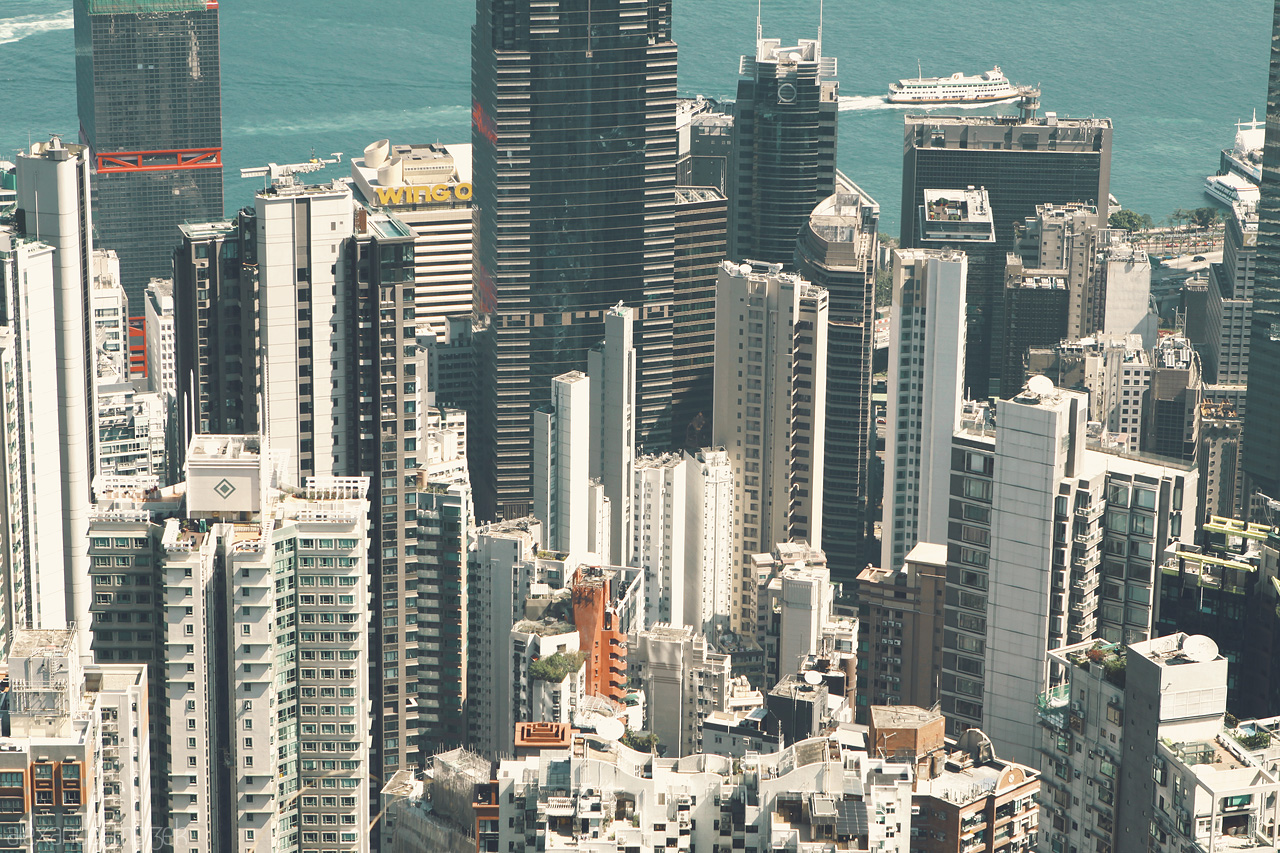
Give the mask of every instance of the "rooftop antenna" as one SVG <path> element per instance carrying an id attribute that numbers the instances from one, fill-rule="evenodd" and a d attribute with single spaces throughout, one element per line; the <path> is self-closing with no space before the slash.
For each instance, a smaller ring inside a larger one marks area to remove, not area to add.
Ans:
<path id="1" fill-rule="evenodd" d="M 819 20 L 817 36 L 817 53 L 816 58 L 821 59 L 821 53 L 823 34 L 824 4 L 824 0 L 819 0 Z"/>
<path id="2" fill-rule="evenodd" d="M 757 25 L 756 30 L 757 38 L 757 42 L 762 41 L 762 0 L 757 0 Z"/>

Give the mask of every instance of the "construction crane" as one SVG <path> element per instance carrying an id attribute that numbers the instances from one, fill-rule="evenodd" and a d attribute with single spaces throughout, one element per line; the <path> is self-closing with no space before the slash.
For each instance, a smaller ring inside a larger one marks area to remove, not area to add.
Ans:
<path id="1" fill-rule="evenodd" d="M 317 157 L 313 150 L 311 159 L 304 163 L 279 165 L 275 163 L 270 163 L 265 166 L 244 168 L 239 171 L 242 178 L 263 178 L 269 181 L 292 177 L 293 175 L 318 171 L 329 165 L 340 163 L 343 156 L 342 152 L 335 152 L 330 155 L 331 159 Z"/>

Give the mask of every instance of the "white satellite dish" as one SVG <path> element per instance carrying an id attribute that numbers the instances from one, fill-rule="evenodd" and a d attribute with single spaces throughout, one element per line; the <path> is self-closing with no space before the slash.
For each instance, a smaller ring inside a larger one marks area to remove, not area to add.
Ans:
<path id="1" fill-rule="evenodd" d="M 1030 378 L 1027 383 L 1027 388 L 1030 393 L 1043 398 L 1052 395 L 1055 391 L 1055 387 L 1051 379 L 1043 375 L 1035 375 Z"/>
<path id="2" fill-rule="evenodd" d="M 813 686 L 816 686 L 822 683 L 822 677 L 817 671 L 810 670 L 803 673 L 803 678 L 806 684 Z"/>
<path id="3" fill-rule="evenodd" d="M 1181 653 L 1191 662 L 1209 662 L 1217 659 L 1219 652 L 1218 646 L 1211 638 L 1201 635 L 1194 635 L 1185 638 L 1182 643 Z"/>
<path id="4" fill-rule="evenodd" d="M 611 741 L 619 741 L 625 733 L 625 726 L 623 722 L 619 720 L 611 718 L 601 718 L 596 721 L 595 726 L 597 736 L 603 739 Z"/>

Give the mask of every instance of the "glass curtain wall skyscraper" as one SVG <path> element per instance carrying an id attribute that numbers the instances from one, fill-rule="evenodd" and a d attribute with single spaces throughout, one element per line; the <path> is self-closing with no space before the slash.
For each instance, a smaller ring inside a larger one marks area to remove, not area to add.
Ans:
<path id="1" fill-rule="evenodd" d="M 998 393 L 1003 351 L 999 345 L 1004 289 L 1004 266 L 1007 253 L 1015 249 L 1015 227 L 1036 214 L 1037 205 L 1090 202 L 1105 210 L 1109 194 L 1112 125 L 1108 118 L 1062 118 L 1051 112 L 1036 118 L 1033 101 L 1024 100 L 1020 116 L 908 115 L 905 120 L 900 243 L 903 248 L 963 248 L 969 264 L 964 390 L 976 400 Z M 969 188 L 986 189 L 996 242 L 986 245 L 925 239 L 920 222 L 925 190 L 964 191 Z"/>
<path id="2" fill-rule="evenodd" d="M 218 9 L 218 0 L 74 0 L 77 94 L 81 138 L 93 152 L 96 242 L 119 253 L 122 280 L 133 315 L 142 315 L 145 288 L 151 277 L 172 277 L 172 252 L 180 241 L 178 227 L 182 222 L 218 219 L 223 215 L 223 188 Z"/>
<path id="3" fill-rule="evenodd" d="M 670 400 L 674 255 L 674 192 L 676 172 L 676 57 L 670 0 L 554 0 L 536 5 L 516 0 L 478 0 L 472 59 L 473 159 L 476 209 L 475 308 L 492 317 L 478 429 L 489 431 L 478 438 L 493 451 L 482 456 L 475 483 L 477 518 L 518 517 L 529 512 L 533 411 L 549 402 L 552 378 L 585 367 L 588 349 L 603 337 L 604 312 L 621 302 L 635 310 L 639 374 L 636 421 L 638 443 L 665 446 L 670 443 Z"/>
<path id="4" fill-rule="evenodd" d="M 1258 232 L 1244 437 L 1244 466 L 1250 489 L 1280 500 L 1280 445 L 1275 440 L 1276 425 L 1280 420 L 1280 395 L 1275 394 L 1280 378 L 1280 41 L 1280 2 L 1276 2 L 1267 101 L 1266 126 L 1260 199 L 1258 205 Z"/>
<path id="5" fill-rule="evenodd" d="M 822 56 L 821 40 L 802 39 L 795 46 L 784 46 L 780 40 L 757 38 L 755 56 L 741 56 L 735 118 L 730 223 L 730 252 L 732 259 L 791 265 L 797 240 L 815 207 L 835 191 L 838 106 L 835 58 Z"/>

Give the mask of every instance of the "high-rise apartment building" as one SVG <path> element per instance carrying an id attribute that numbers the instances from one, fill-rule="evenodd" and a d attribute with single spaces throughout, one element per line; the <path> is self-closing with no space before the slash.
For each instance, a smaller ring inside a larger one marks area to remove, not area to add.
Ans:
<path id="1" fill-rule="evenodd" d="M 675 47 L 670 0 L 596 0 L 588 6 L 563 0 L 536 7 L 496 0 L 478 0 L 472 45 L 472 128 L 476 219 L 475 307 L 492 318 L 481 427 L 488 447 L 475 487 L 479 517 L 522 517 L 530 508 L 530 452 L 534 411 L 549 400 L 552 378 L 585 366 L 587 352 L 603 335 L 604 311 L 620 302 L 636 307 L 638 376 L 635 416 L 637 444 L 667 447 L 671 431 L 672 315 L 675 234 L 671 224 L 677 161 Z"/>
<path id="2" fill-rule="evenodd" d="M 910 115 L 906 117 L 903 164 L 901 246 L 907 248 L 935 245 L 925 242 L 920 217 L 906 214 L 923 206 L 925 190 L 964 191 L 977 186 L 986 190 L 995 238 L 988 263 L 981 262 L 986 253 L 974 252 L 967 299 L 970 347 L 979 347 L 999 336 L 998 303 L 1003 295 L 1005 254 L 1015 248 L 1015 226 L 1036 213 L 1037 205 L 1082 202 L 1104 205 L 1109 195 L 1111 124 L 1107 119 L 1069 119 L 1050 112 L 1040 119 L 1024 108 L 1021 116 L 958 116 Z M 980 400 L 995 390 L 981 385 L 981 361 L 970 358 L 966 378 L 969 393 Z M 988 361 L 988 378 L 993 375 Z"/>
<path id="3" fill-rule="evenodd" d="M 143 308 L 146 332 L 146 351 L 147 375 L 151 390 L 172 401 L 176 395 L 173 283 L 171 279 L 153 279 L 147 286 Z"/>
<path id="4" fill-rule="evenodd" d="M 283 478 L 285 463 L 253 437 L 201 435 L 190 444 L 183 487 L 156 492 L 151 481 L 115 479 L 95 507 L 91 531 L 94 655 L 102 661 L 147 663 L 152 686 L 152 739 L 169 745 L 149 770 L 157 819 L 174 830 L 173 850 L 194 853 L 217 849 L 221 839 L 233 837 L 242 848 L 265 842 L 275 849 L 303 849 L 330 834 L 336 850 L 365 851 L 369 846 L 358 817 L 368 813 L 369 780 L 380 775 L 370 762 L 368 479 L 312 477 L 303 488 L 290 486 Z"/>
<path id="5" fill-rule="evenodd" d="M 702 722 L 711 712 L 724 711 L 731 691 L 731 669 L 728 655 L 718 653 L 703 634 L 695 628 L 658 622 L 651 624 L 649 629 L 632 634 L 628 641 L 628 666 L 632 681 L 640 685 L 650 710 L 646 728 L 656 734 L 671 758 L 703 752 Z"/>
<path id="6" fill-rule="evenodd" d="M 0 739 L 0 799 L 6 806 L 0 824 L 11 848 L 26 852 L 47 848 L 136 853 L 160 848 L 166 841 L 165 825 L 152 823 L 151 793 L 147 784 L 152 742 L 148 736 L 148 692 L 144 666 L 136 664 L 96 664 L 83 662 L 74 629 L 17 630 L 3 663 L 6 685 L 3 718 L 4 735 Z M 197 834 L 207 838 L 207 828 Z"/>
<path id="7" fill-rule="evenodd" d="M 533 491 L 534 516 L 544 521 L 546 548 L 580 557 L 590 552 L 607 558 L 610 535 L 611 506 L 601 484 L 590 479 L 592 427 L 598 425 L 591 407 L 592 381 L 580 371 L 573 371 L 553 379 L 550 404 L 539 408 L 534 416 Z"/>
<path id="8" fill-rule="evenodd" d="M 633 511 L 633 542 L 627 563 L 642 569 L 646 577 L 646 625 L 662 622 L 689 627 L 715 640 L 730 630 L 731 618 L 737 598 L 733 576 L 733 476 L 726 451 L 707 448 L 697 452 L 640 457 L 635 461 Z"/>
<path id="9" fill-rule="evenodd" d="M 173 262 L 175 405 L 175 447 L 183 448 L 198 434 L 255 434 L 261 429 L 259 407 L 261 363 L 259 317 L 256 309 L 257 226 L 255 209 L 245 208 L 232 220 L 182 224 Z"/>
<path id="10" fill-rule="evenodd" d="M 763 267 L 726 261 L 721 266 L 716 291 L 714 445 L 725 449 L 733 472 L 735 489 L 734 578 L 741 606 L 732 625 L 734 632 L 750 631 L 756 620 L 756 579 L 748 575 L 750 555 L 770 551 L 775 543 L 804 540 L 819 548 L 822 534 L 822 486 L 824 481 L 826 382 L 829 293 L 776 264 Z"/>
<path id="11" fill-rule="evenodd" d="M 947 552 L 945 546 L 931 543 L 919 543 L 908 552 L 901 568 L 893 573 L 870 565 L 859 574 L 856 583 L 861 638 L 871 653 L 859 656 L 857 722 L 866 722 L 866 706 L 881 704 L 932 707 L 938 696 L 936 677 L 942 666 L 943 597 L 947 576 Z"/>
<path id="12" fill-rule="evenodd" d="M 1063 340 L 1051 348 L 1032 348 L 1028 354 L 1028 374 L 1045 375 L 1058 387 L 1087 391 L 1089 395 L 1089 419 L 1101 424 L 1109 442 L 1134 452 L 1139 450 L 1143 432 L 1142 425 L 1152 373 L 1151 358 L 1138 335 L 1102 335 L 1078 340 Z"/>
<path id="13" fill-rule="evenodd" d="M 1274 392 L 1280 373 L 1280 44 L 1273 39 L 1280 34 L 1280 8 L 1276 8 L 1274 21 L 1267 100 L 1266 128 L 1257 228 L 1253 308 L 1250 326 L 1250 368 L 1244 431 L 1245 454 L 1244 465 L 1249 493 L 1259 492 L 1280 500 L 1280 443 L 1273 440 L 1276 423 L 1280 423 L 1280 396 Z"/>
<path id="14" fill-rule="evenodd" d="M 968 263 L 964 253 L 942 250 L 901 250 L 894 253 L 887 415 L 885 491 L 883 514 L 881 568 L 895 572 L 917 542 L 935 542 L 945 535 L 945 521 L 932 506 L 945 499 L 946 489 L 934 480 L 949 471 L 949 442 L 960 418 L 966 337 L 965 312 Z"/>
<path id="15" fill-rule="evenodd" d="M 741 263 L 748 260 L 788 265 L 793 262 L 796 241 L 815 207 L 836 190 L 836 151 L 838 104 L 835 58 L 822 56 L 821 40 L 802 39 L 795 45 L 784 45 L 779 39 L 761 39 L 758 31 L 755 55 L 741 57 L 734 119 L 730 227 L 730 258 Z"/>
<path id="16" fill-rule="evenodd" d="M 1096 642 L 1077 643 L 1051 652 L 1056 684 L 1040 695 L 1042 783 L 1041 849 L 1149 850 L 1158 853 L 1268 847 L 1277 843 L 1274 805 L 1280 783 L 1275 771 L 1277 719 L 1238 720 L 1227 713 L 1226 661 L 1210 638 L 1179 632 L 1124 647 Z"/>
<path id="17" fill-rule="evenodd" d="M 1003 753 L 1031 761 L 1035 726 L 1023 694 L 1027 683 L 1046 684 L 1045 650 L 1093 637 L 1109 642 L 1135 642 L 1150 637 L 1158 592 L 1157 570 L 1169 549 L 1194 539 L 1197 470 L 1191 465 L 1103 452 L 1088 445 L 1085 395 L 1055 388 L 1041 378 L 1016 398 L 1000 402 L 994 427 L 982 408 L 965 417 L 952 440 L 944 502 L 948 559 L 940 701 L 953 733 L 981 724 Z"/>
<path id="18" fill-rule="evenodd" d="M 396 655 L 402 667 L 416 669 L 419 714 L 415 745 L 424 757 L 467 743 L 466 707 L 474 687 L 469 683 L 467 667 L 471 597 L 466 555 L 474 522 L 466 460 L 466 416 L 461 410 L 427 408 L 425 413 L 416 501 L 417 545 L 416 655 L 410 645 Z"/>
<path id="19" fill-rule="evenodd" d="M 88 652 L 88 562 L 86 533 L 97 452 L 96 406 L 91 289 L 94 227 L 90 213 L 90 155 L 84 145 L 66 146 L 56 137 L 47 143 L 37 143 L 16 159 L 17 202 L 14 219 L 4 236 L 7 253 L 5 305 L 14 361 L 7 365 L 6 419 L 8 430 L 8 534 L 11 564 L 6 573 L 15 586 L 13 605 L 21 608 L 16 623 L 39 628 L 77 627 L 83 653 Z"/>
<path id="20" fill-rule="evenodd" d="M 242 212 L 235 222 L 187 225 L 175 266 L 175 327 L 178 331 L 177 380 L 183 435 L 206 433 L 219 423 L 236 432 L 261 429 L 289 458 L 287 476 L 369 476 L 373 531 L 373 594 L 381 627 L 373 636 L 375 657 L 386 664 L 375 670 L 375 763 L 387 770 L 417 764 L 417 669 L 408 653 L 417 649 L 418 563 L 414 560 L 419 523 L 415 515 L 424 414 L 429 405 L 427 340 L 418 340 L 415 231 L 392 214 L 355 204 L 349 184 L 300 185 L 287 178 L 256 194 L 254 210 Z"/>
<path id="21" fill-rule="evenodd" d="M 1143 451 L 1173 458 L 1195 460 L 1198 447 L 1203 393 L 1199 355 L 1186 337 L 1179 335 L 1162 336 L 1151 353 L 1152 365 L 1151 382 L 1144 399 L 1144 420 Z"/>
<path id="22" fill-rule="evenodd" d="M 148 279 L 172 275 L 172 252 L 179 239 L 178 226 L 185 221 L 206 221 L 223 216 L 223 186 L 218 3 L 214 0 L 78 0 L 74 3 L 77 92 L 81 139 L 89 146 L 95 177 L 95 211 L 99 241 L 120 254 L 122 280 L 132 307 L 141 308 Z"/>
<path id="23" fill-rule="evenodd" d="M 1202 357 L 1206 383 L 1230 387 L 1242 399 L 1237 387 L 1246 383 L 1248 376 L 1250 336 L 1258 235 L 1258 217 L 1256 205 L 1236 203 L 1227 217 L 1222 262 L 1210 265 L 1210 279 L 1207 291 L 1204 341 L 1194 340 L 1197 345 L 1203 343 Z M 1211 399 L 1220 400 L 1231 391 L 1205 388 Z"/>
<path id="24" fill-rule="evenodd" d="M 798 239 L 794 263 L 799 274 L 829 293 L 827 380 L 826 449 L 823 485 L 823 544 L 835 582 L 850 582 L 866 562 L 865 552 L 873 521 L 869 493 L 869 468 L 874 450 L 871 399 L 875 277 L 879 205 L 838 171 L 836 192 L 814 208 Z"/>

